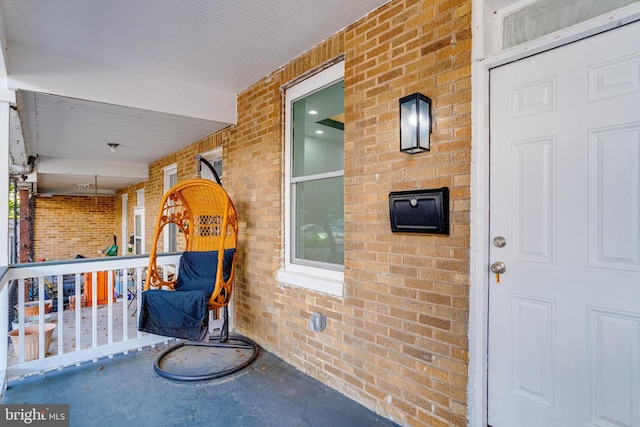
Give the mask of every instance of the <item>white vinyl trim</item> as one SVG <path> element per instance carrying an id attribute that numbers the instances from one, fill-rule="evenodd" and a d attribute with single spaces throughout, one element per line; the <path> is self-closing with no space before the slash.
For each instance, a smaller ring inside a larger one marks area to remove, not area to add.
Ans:
<path id="1" fill-rule="evenodd" d="M 470 300 L 469 332 L 468 411 L 468 427 L 487 427 L 487 392 L 488 322 L 489 196 L 489 119 L 488 114 L 489 100 L 489 75 L 491 69 L 551 49 L 636 21 L 640 19 L 640 2 L 633 4 L 524 44 L 487 56 L 483 53 L 490 48 L 492 32 L 484 26 L 486 14 L 492 12 L 485 8 L 483 1 L 473 1 L 472 21 L 473 34 L 472 59 L 472 119 L 473 123 L 472 148 L 471 192 L 474 196 L 471 201 Z"/>
<path id="2" fill-rule="evenodd" d="M 166 193 L 173 185 L 177 183 L 177 164 L 175 163 L 170 165 L 163 168 L 164 180 L 164 193 Z M 173 236 L 174 241 L 176 238 L 175 232 L 176 228 L 175 224 L 170 224 L 163 233 L 163 247 L 165 252 L 171 252 L 170 245 L 170 240 Z M 170 232 L 170 227 L 174 227 L 173 228 L 174 233 Z"/>
<path id="3" fill-rule="evenodd" d="M 284 150 L 285 154 L 285 173 L 284 194 L 285 206 L 283 214 L 284 218 L 284 251 L 283 255 L 284 265 L 276 274 L 276 278 L 279 282 L 341 297 L 344 291 L 344 272 L 296 264 L 291 263 L 292 248 L 291 235 L 291 185 L 292 181 L 290 172 L 291 168 L 291 149 L 290 132 L 285 132 Z M 285 97 L 285 129 L 289 130 L 291 126 L 291 106 L 294 101 L 316 90 L 320 89 L 344 78 L 344 60 L 311 77 L 286 90 Z"/>

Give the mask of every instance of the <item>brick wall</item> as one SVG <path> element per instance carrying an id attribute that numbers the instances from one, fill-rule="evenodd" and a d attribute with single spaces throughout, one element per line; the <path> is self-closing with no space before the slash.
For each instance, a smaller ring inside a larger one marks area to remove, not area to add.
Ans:
<path id="1" fill-rule="evenodd" d="M 256 340 L 263 347 L 307 373 L 401 425 L 466 426 L 466 399 L 468 352 L 469 236 L 471 128 L 471 0 L 392 1 L 259 81 L 238 96 L 238 119 L 237 124 L 150 165 L 150 181 L 146 183 L 147 241 L 149 246 L 162 189 L 163 167 L 178 162 L 179 181 L 195 174 L 193 156 L 222 144 L 225 187 L 236 205 L 240 222 L 239 247 L 234 299 L 236 330 Z M 337 298 L 277 283 L 275 273 L 283 264 L 283 88 L 344 55 L 345 63 L 345 298 Z M 392 191 L 431 188 L 450 187 L 450 236 L 439 236 L 390 233 L 387 195 Z M 432 98 L 434 123 L 431 152 L 411 156 L 399 152 L 398 98 L 418 91 Z M 308 329 L 309 314 L 318 311 L 327 314 L 327 330 L 316 334 Z"/>
<path id="2" fill-rule="evenodd" d="M 88 257 L 96 257 L 101 256 L 97 251 L 102 250 L 113 244 L 113 235 L 116 234 L 114 215 L 115 197 L 108 197 L 55 196 L 51 197 L 35 197 L 34 239 L 35 260 L 45 259 L 50 260 L 66 260 L 75 258 L 78 254 Z"/>
<path id="3" fill-rule="evenodd" d="M 467 336 L 468 319 L 471 96 L 471 2 L 464 0 L 440 1 L 393 1 L 253 85 L 238 97 L 238 124 L 229 131 L 224 144 L 224 166 L 228 187 L 242 220 L 240 239 L 241 250 L 236 285 L 236 328 L 290 363 L 371 408 L 404 425 L 465 426 L 468 353 Z M 345 299 L 340 299 L 276 283 L 275 271 L 282 266 L 283 142 L 282 87 L 343 54 L 345 60 Z M 388 208 L 389 191 L 450 187 L 451 205 L 450 236 L 394 234 L 390 231 Z M 399 152 L 398 98 L 419 91 L 434 100 L 434 127 L 431 152 L 412 156 Z M 307 319 L 314 310 L 327 314 L 327 329 L 321 333 L 310 332 Z"/>

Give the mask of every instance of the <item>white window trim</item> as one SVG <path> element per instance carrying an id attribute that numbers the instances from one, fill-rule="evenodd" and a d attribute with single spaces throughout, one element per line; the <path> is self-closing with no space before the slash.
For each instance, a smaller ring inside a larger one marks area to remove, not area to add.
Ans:
<path id="1" fill-rule="evenodd" d="M 171 186 L 170 184 L 170 180 L 169 179 L 171 175 L 176 174 L 177 174 L 177 165 L 175 162 L 174 164 L 167 166 L 163 168 L 164 178 L 164 192 L 168 191 Z"/>
<path id="2" fill-rule="evenodd" d="M 283 255 L 284 261 L 284 266 L 276 272 L 276 278 L 278 282 L 340 297 L 344 297 L 344 272 L 291 263 L 291 251 L 292 247 L 291 236 L 291 150 L 290 130 L 291 126 L 291 106 L 294 101 L 312 92 L 344 79 L 344 60 L 333 65 L 313 76 L 286 90 L 285 97 L 285 158 L 284 165 L 285 169 L 284 198 L 285 202 L 284 217 L 284 251 Z"/>
<path id="3" fill-rule="evenodd" d="M 176 175 L 176 181 L 177 179 L 177 163 L 175 163 L 170 165 L 163 168 L 164 179 L 163 177 L 164 193 L 165 193 L 171 188 L 171 184 L 170 179 L 171 175 Z M 163 232 L 163 247 L 165 252 L 168 252 L 169 244 L 169 232 Z"/>
<path id="4" fill-rule="evenodd" d="M 135 223 L 135 217 L 139 215 L 141 219 L 140 226 L 141 227 L 139 237 L 141 239 L 141 245 L 140 254 L 146 253 L 145 250 L 145 210 L 144 206 L 135 206 L 134 209 L 134 254 L 135 252 L 135 240 L 139 236 L 136 234 Z"/>
<path id="5" fill-rule="evenodd" d="M 136 205 L 134 206 L 144 206 L 144 198 L 145 192 L 143 187 L 142 189 L 140 189 L 136 190 Z"/>

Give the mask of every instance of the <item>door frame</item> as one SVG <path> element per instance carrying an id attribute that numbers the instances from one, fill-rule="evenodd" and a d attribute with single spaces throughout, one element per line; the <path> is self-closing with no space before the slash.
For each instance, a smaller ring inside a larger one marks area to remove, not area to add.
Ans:
<path id="1" fill-rule="evenodd" d="M 491 69 L 512 62 L 604 32 L 635 21 L 640 21 L 640 2 L 636 3 L 527 43 L 489 55 L 483 54 L 491 46 L 493 35 L 492 29 L 485 28 L 491 11 L 485 8 L 484 1 L 474 0 L 472 15 L 472 125 L 471 207 L 469 333 L 469 360 L 467 394 L 468 410 L 468 427 L 486 427 L 488 411 L 488 306 L 489 276 L 488 272 L 489 250 L 489 167 L 490 163 L 489 150 L 489 76 Z"/>
<path id="2" fill-rule="evenodd" d="M 133 254 L 138 255 L 146 253 L 145 250 L 146 230 L 145 229 L 145 206 L 134 206 L 134 224 L 133 228 L 134 234 L 134 245 Z M 138 237 L 137 231 L 135 225 L 135 220 L 137 216 L 141 218 L 140 230 L 140 234 Z M 136 239 L 140 238 L 141 244 L 140 253 L 136 253 Z"/>

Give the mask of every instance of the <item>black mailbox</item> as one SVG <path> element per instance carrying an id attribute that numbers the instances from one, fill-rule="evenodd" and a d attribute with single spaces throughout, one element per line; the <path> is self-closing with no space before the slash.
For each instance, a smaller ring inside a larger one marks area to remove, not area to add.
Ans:
<path id="1" fill-rule="evenodd" d="M 412 191 L 390 192 L 389 199 L 390 219 L 392 232 L 405 232 L 439 234 L 449 234 L 449 203 L 448 187 L 438 189 L 418 190 Z"/>

